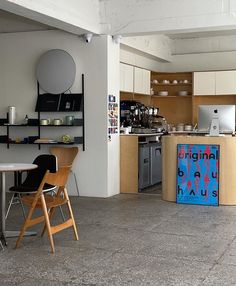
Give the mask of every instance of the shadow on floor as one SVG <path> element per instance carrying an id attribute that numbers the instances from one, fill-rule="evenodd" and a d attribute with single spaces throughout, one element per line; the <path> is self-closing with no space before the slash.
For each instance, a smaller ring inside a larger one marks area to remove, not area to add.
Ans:
<path id="1" fill-rule="evenodd" d="M 161 195 L 162 191 L 162 185 L 163 184 L 159 183 L 154 185 L 141 190 L 140 193 L 147 194 L 154 194 Z"/>

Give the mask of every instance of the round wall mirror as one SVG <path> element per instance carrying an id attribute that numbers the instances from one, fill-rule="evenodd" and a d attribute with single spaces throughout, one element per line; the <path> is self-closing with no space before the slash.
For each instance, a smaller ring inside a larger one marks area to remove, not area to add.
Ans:
<path id="1" fill-rule="evenodd" d="M 63 93 L 70 89 L 74 82 L 75 78 L 76 70 L 76 66 L 74 61 L 71 55 L 63 50 L 58 49 L 50 50 L 42 55 L 39 60 L 36 69 L 36 77 L 41 88 L 45 91 L 52 94 L 58 94 Z"/>

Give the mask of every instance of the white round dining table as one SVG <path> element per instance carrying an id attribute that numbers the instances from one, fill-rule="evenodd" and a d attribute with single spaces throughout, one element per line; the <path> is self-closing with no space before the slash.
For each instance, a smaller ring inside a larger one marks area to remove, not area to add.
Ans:
<path id="1" fill-rule="evenodd" d="M 12 237 L 17 236 L 19 232 L 13 231 L 6 231 L 6 222 L 5 218 L 6 212 L 6 177 L 5 179 L 6 172 L 15 172 L 31 170 L 37 168 L 38 166 L 34 164 L 18 163 L 0 163 L 1 182 L 1 186 L 0 193 L 1 191 L 0 198 L 0 239 L 6 246 L 6 238 L 8 237 Z"/>

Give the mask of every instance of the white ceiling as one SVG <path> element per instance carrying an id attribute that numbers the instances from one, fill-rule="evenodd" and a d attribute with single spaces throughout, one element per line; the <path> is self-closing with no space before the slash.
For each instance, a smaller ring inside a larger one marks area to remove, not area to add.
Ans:
<path id="1" fill-rule="evenodd" d="M 231 29 L 233 30 L 229 30 L 211 31 L 195 32 L 183 33 L 169 34 L 165 35 L 172 39 L 183 39 L 200 38 L 212 37 L 221 36 L 231 36 L 236 35 L 236 29 Z"/>
<path id="2" fill-rule="evenodd" d="M 15 14 L 6 11 L 0 10 L 0 33 L 8 33 L 19 32 L 36 31 L 45 30 L 56 29 L 55 27 L 51 27 L 46 25 Z M 165 34 L 171 39 L 183 39 L 200 38 L 220 36 L 227 36 L 236 35 L 236 29 L 233 29 L 229 30 L 209 31 L 181 33 L 169 34 Z"/>

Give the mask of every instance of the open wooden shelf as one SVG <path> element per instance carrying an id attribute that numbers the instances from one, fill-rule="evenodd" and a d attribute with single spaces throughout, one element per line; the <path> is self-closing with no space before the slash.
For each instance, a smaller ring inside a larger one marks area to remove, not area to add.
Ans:
<path id="1" fill-rule="evenodd" d="M 190 86 L 193 84 L 191 83 L 181 83 L 175 84 L 171 83 L 167 84 L 161 83 L 154 84 L 156 83 L 151 83 L 152 86 Z"/>
<path id="2" fill-rule="evenodd" d="M 159 108 L 159 114 L 165 117 L 168 123 L 174 124 L 183 123 L 187 124 L 192 123 L 192 86 L 193 78 L 191 72 L 171 73 L 167 73 L 151 72 L 151 86 L 155 94 L 151 96 L 151 105 Z M 161 96 L 157 93 L 162 91 L 168 91 L 168 96 Z M 188 95 L 181 96 L 177 94 L 181 91 L 187 91 Z M 171 83 L 162 83 L 163 80 L 169 80 Z M 189 83 L 178 83 L 185 80 Z M 175 80 L 179 81 L 175 84 L 171 82 Z M 153 80 L 157 80 L 159 83 L 153 83 Z"/>
<path id="3" fill-rule="evenodd" d="M 192 98 L 192 95 L 180 96 L 176 95 L 172 95 L 164 96 L 157 95 L 153 94 L 155 95 L 151 95 L 151 97 L 166 98 Z"/>

